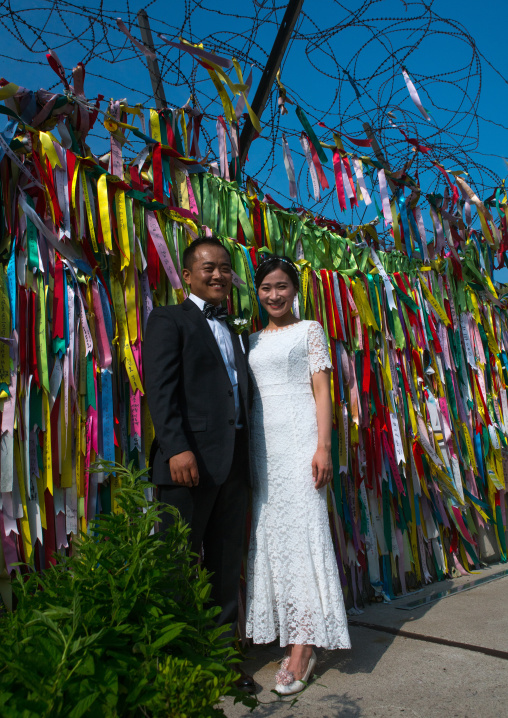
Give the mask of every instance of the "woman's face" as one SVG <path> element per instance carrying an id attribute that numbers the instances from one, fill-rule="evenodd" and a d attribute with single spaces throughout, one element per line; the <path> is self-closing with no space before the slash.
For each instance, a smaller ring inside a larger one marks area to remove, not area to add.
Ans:
<path id="1" fill-rule="evenodd" d="M 258 289 L 258 293 L 259 299 L 263 307 L 271 317 L 280 318 L 291 311 L 297 291 L 288 275 L 282 269 L 278 268 L 266 275 Z"/>

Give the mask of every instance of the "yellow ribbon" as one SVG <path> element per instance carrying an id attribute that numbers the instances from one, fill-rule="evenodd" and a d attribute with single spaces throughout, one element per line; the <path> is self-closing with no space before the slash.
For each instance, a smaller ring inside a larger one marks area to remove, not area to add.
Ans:
<path id="1" fill-rule="evenodd" d="M 23 469 L 22 458 L 18 438 L 15 434 L 14 441 L 14 457 L 16 470 L 19 480 L 18 482 L 20 497 L 23 509 L 23 516 L 20 520 L 21 528 L 21 534 L 27 563 L 31 563 L 32 551 L 32 545 L 29 521 L 27 507 L 27 496 L 25 480 L 25 473 Z"/>
<path id="2" fill-rule="evenodd" d="M 224 109 L 225 117 L 229 124 L 235 121 L 236 123 L 236 116 L 230 99 L 225 90 L 223 85 L 220 81 L 218 76 L 214 69 L 207 68 L 207 70 L 213 83 L 216 88 L 222 103 Z"/>
<path id="3" fill-rule="evenodd" d="M 121 271 L 130 264 L 130 247 L 127 220 L 127 214 L 125 200 L 125 194 L 123 190 L 120 189 L 115 192 L 115 202 L 118 231 L 118 237 L 121 250 L 120 265 Z"/>
<path id="4" fill-rule="evenodd" d="M 53 475 L 52 458 L 51 435 L 51 430 L 50 413 L 48 392 L 44 388 L 42 399 L 45 430 L 43 433 L 43 460 L 44 482 L 44 488 L 49 490 L 50 494 L 53 495 Z"/>
<path id="5" fill-rule="evenodd" d="M 138 337 L 138 330 L 136 306 L 135 264 L 131 262 L 128 267 L 126 272 L 125 287 L 125 292 L 127 312 L 127 318 L 130 341 L 131 344 L 135 344 Z"/>
<path id="6" fill-rule="evenodd" d="M 439 317 L 443 322 L 446 326 L 450 325 L 450 321 L 446 313 L 441 305 L 437 301 L 427 286 L 424 278 L 420 272 L 421 286 L 427 300 L 431 305 Z"/>
<path id="7" fill-rule="evenodd" d="M 252 109 L 248 101 L 244 90 L 242 93 L 247 110 L 252 123 L 252 124 L 258 133 L 261 133 L 261 127 L 259 119 Z M 235 58 L 231 58 L 237 74 L 240 85 L 247 87 L 244 83 L 243 78 L 242 72 L 238 62 Z"/>
<path id="8" fill-rule="evenodd" d="M 133 391 L 137 389 L 143 394 L 143 389 L 141 381 L 129 341 L 129 332 L 122 289 L 121 285 L 115 275 L 111 273 L 110 277 L 111 287 L 111 293 L 117 321 L 118 340 L 120 351 L 120 357 L 123 362 Z"/>
<path id="9" fill-rule="evenodd" d="M 155 109 L 150 109 L 150 125 L 152 137 L 154 140 L 160 143 L 161 141 L 161 137 L 159 117 L 158 113 Z"/>
<path id="10" fill-rule="evenodd" d="M 0 88 L 0 101 L 7 99 L 14 96 L 19 89 L 19 87 L 13 83 L 9 83 Z"/>
<path id="11" fill-rule="evenodd" d="M 110 251 L 113 249 L 111 228 L 109 210 L 109 206 L 107 184 L 107 176 L 103 174 L 98 178 L 97 186 L 99 209 L 102 232 L 105 248 Z"/>
<path id="12" fill-rule="evenodd" d="M 50 133 L 39 131 L 39 137 L 43 150 L 44 154 L 48 157 L 50 164 L 53 169 L 57 166 L 62 168 L 60 160 L 53 144 L 54 139 Z"/>

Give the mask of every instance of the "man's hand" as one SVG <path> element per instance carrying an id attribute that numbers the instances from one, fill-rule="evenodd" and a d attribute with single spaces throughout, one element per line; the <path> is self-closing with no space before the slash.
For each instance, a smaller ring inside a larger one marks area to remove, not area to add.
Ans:
<path id="1" fill-rule="evenodd" d="M 172 480 L 177 484 L 190 487 L 199 485 L 199 475 L 196 458 L 192 451 L 185 451 L 175 455 L 169 459 L 169 464 Z"/>
<path id="2" fill-rule="evenodd" d="M 333 468 L 331 456 L 331 451 L 327 449 L 318 447 L 318 448 L 313 458 L 312 465 L 312 471 L 316 489 L 319 489 L 331 482 L 333 475 Z"/>

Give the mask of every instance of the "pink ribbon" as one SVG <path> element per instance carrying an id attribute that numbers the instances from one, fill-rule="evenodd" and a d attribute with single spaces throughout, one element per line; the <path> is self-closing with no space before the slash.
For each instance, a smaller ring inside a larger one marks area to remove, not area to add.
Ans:
<path id="1" fill-rule="evenodd" d="M 176 43 L 168 40 L 166 36 L 160 33 L 157 33 L 159 38 L 168 45 L 198 57 L 212 62 L 215 64 L 228 69 L 232 67 L 233 65 L 231 61 L 222 57 L 193 46 L 182 43 Z"/>
<path id="2" fill-rule="evenodd" d="M 182 285 L 180 279 L 176 270 L 167 245 L 159 226 L 157 220 L 152 212 L 146 210 L 145 217 L 146 225 L 164 268 L 167 275 L 174 289 L 182 289 Z"/>
<path id="3" fill-rule="evenodd" d="M 138 49 L 148 58 L 152 59 L 156 59 L 157 55 L 146 47 L 145 45 L 140 43 L 129 31 L 121 19 L 117 18 L 116 20 L 119 30 L 123 33 L 130 39 L 134 46 Z"/>
<path id="4" fill-rule="evenodd" d="M 392 225 L 392 218 L 389 199 L 387 189 L 387 185 L 385 173 L 384 169 L 378 169 L 378 176 L 379 188 L 382 204 L 383 213 L 386 225 Z"/>
<path id="5" fill-rule="evenodd" d="M 310 143 L 306 135 L 302 132 L 300 139 L 300 143 L 305 156 L 311 177 L 313 187 L 313 191 L 315 202 L 320 201 L 321 197 L 317 174 L 315 166 L 313 162 L 311 153 L 310 148 Z"/>
<path id="6" fill-rule="evenodd" d="M 2 511 L 0 511 L 0 538 L 2 545 L 5 562 L 7 569 L 9 573 L 14 570 L 20 572 L 20 567 L 13 564 L 18 563 L 19 559 L 17 551 L 15 539 L 10 531 L 7 533 L 4 526 L 4 516 Z"/>
<path id="7" fill-rule="evenodd" d="M 402 592 L 405 595 L 407 591 L 405 579 L 404 556 L 404 544 L 402 534 L 400 528 L 395 528 L 395 534 L 397 543 L 399 550 L 399 576 L 401 584 Z"/>
<path id="8" fill-rule="evenodd" d="M 99 361 L 101 368 L 107 368 L 111 366 L 112 359 L 109 342 L 107 335 L 106 329 L 98 287 L 95 281 L 92 284 L 92 292 L 93 304 L 96 322 L 96 335 L 98 347 Z"/>
<path id="9" fill-rule="evenodd" d="M 476 545 L 476 543 L 470 534 L 464 523 L 464 521 L 461 513 L 457 507 L 451 506 L 452 510 L 454 514 L 456 521 L 465 539 L 472 545 Z"/>
<path id="10" fill-rule="evenodd" d="M 217 134 L 219 146 L 219 156 L 221 172 L 221 176 L 227 181 L 229 182 L 229 169 L 226 142 L 226 128 L 224 118 L 219 116 L 216 123 Z"/>
<path id="11" fill-rule="evenodd" d="M 289 193 L 291 198 L 294 199 L 297 197 L 297 187 L 296 182 L 294 165 L 287 140 L 283 133 L 282 138 L 283 153 L 284 159 L 284 163 L 289 182 Z"/>

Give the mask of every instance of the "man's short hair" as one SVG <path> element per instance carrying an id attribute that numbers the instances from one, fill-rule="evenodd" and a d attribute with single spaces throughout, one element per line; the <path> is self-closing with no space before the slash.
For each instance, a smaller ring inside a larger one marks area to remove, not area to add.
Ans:
<path id="1" fill-rule="evenodd" d="M 216 236 L 211 237 L 206 237 L 198 238 L 191 242 L 183 252 L 183 268 L 190 270 L 194 261 L 194 256 L 196 251 L 199 247 L 208 245 L 211 246 L 218 246 L 224 250 L 230 258 L 229 252 Z"/>

